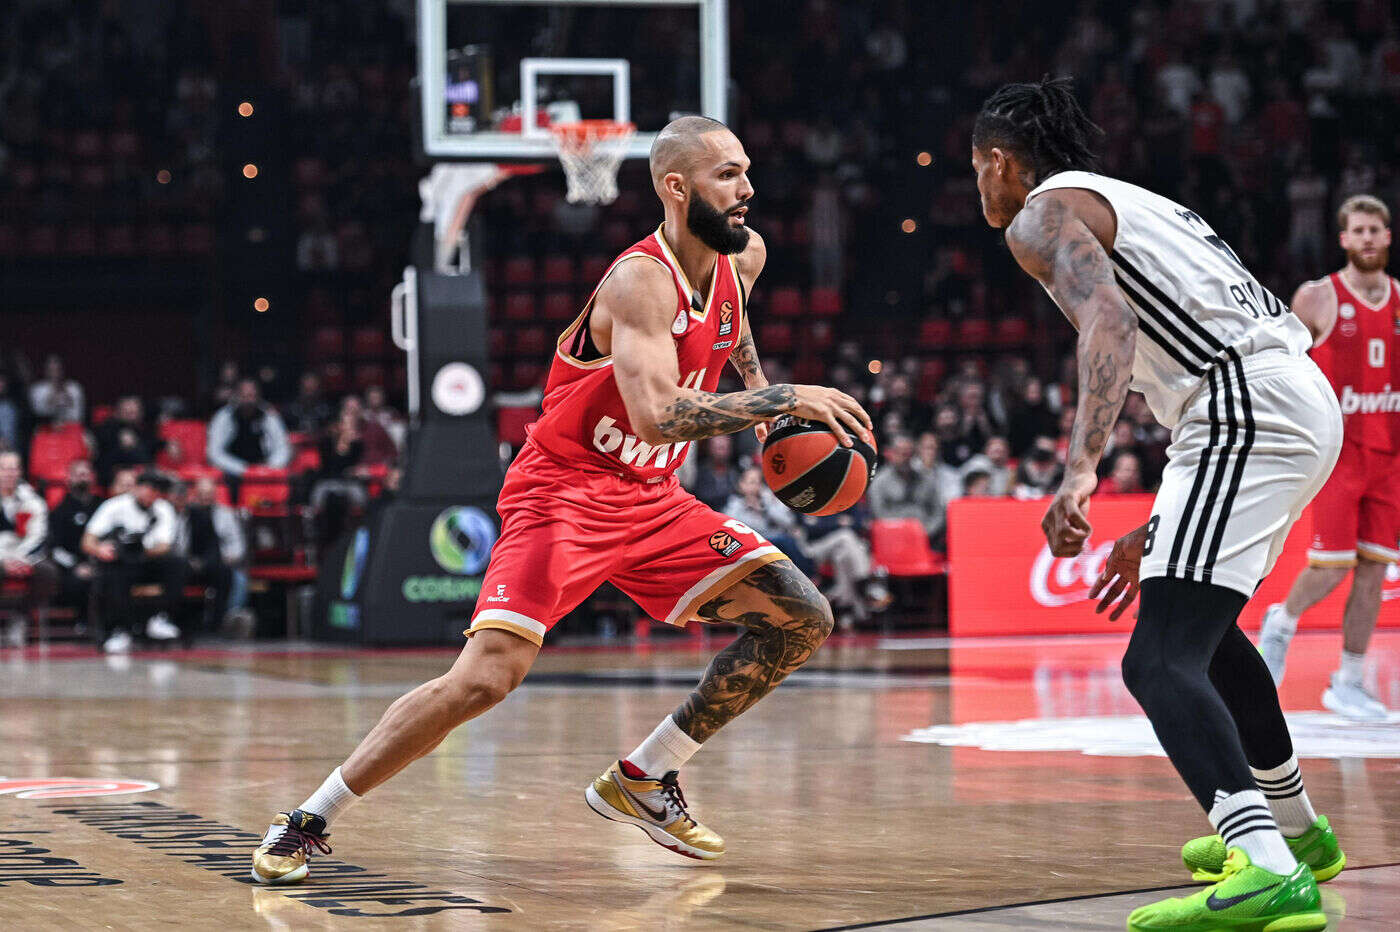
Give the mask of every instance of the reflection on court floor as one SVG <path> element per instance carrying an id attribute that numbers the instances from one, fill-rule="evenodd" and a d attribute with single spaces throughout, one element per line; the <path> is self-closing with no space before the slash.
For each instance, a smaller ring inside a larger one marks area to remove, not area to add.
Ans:
<path id="1" fill-rule="evenodd" d="M 554 648 L 546 651 L 525 687 L 354 808 L 335 828 L 334 850 L 302 888 L 256 889 L 246 882 L 248 853 L 272 811 L 297 804 L 401 691 L 446 669 L 453 652 L 336 650 L 286 645 L 137 655 L 118 665 L 79 647 L 0 652 L 0 928 L 145 927 L 153 915 L 188 917 L 230 928 L 636 929 L 757 927 L 797 930 L 897 922 L 902 929 L 1118 928 L 1132 907 L 1186 880 L 1176 855 L 1181 840 L 1208 829 L 1204 818 L 1150 738 L 1117 674 L 1124 636 L 1061 639 L 834 638 L 803 672 L 711 741 L 685 770 L 683 786 L 697 814 L 727 837 L 726 859 L 702 865 L 673 857 L 632 829 L 598 820 L 582 802 L 582 788 L 614 755 L 635 745 L 686 692 L 724 637 L 700 645 Z M 1348 929 L 1382 928 L 1400 909 L 1394 863 L 1400 860 L 1400 724 L 1343 726 L 1318 701 L 1339 649 L 1336 633 L 1303 634 L 1297 639 L 1282 693 L 1295 725 L 1310 793 L 1337 828 L 1351 867 L 1326 887 L 1328 912 Z M 1400 708 L 1400 633 L 1380 632 L 1371 651 L 1380 698 Z"/>

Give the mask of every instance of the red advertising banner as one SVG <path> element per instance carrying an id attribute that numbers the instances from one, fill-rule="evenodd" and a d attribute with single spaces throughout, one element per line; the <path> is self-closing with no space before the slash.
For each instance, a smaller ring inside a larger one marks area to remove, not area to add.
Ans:
<path id="1" fill-rule="evenodd" d="M 1152 495 L 1093 498 L 1089 515 L 1094 531 L 1083 552 L 1076 558 L 1058 559 L 1050 554 L 1039 525 L 1050 499 L 1023 501 L 1004 499 L 962 499 L 951 502 L 948 509 L 949 569 L 949 631 L 954 636 L 1123 632 L 1132 626 L 1128 614 L 1115 623 L 1095 613 L 1086 596 L 1118 537 L 1145 522 L 1151 510 Z M 1292 532 L 1276 567 L 1246 607 L 1240 622 L 1247 630 L 1256 628 L 1267 605 L 1282 600 L 1297 573 L 1306 565 L 1306 551 L 1311 532 L 1311 514 L 1305 513 Z M 1302 618 L 1300 628 L 1339 628 L 1350 578 Z M 1393 566 L 1388 574 L 1379 625 L 1400 628 L 1400 571 Z"/>

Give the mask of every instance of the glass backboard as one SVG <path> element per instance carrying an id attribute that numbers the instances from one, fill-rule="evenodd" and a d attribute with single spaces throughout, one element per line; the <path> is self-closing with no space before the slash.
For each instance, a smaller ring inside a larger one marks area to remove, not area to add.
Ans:
<path id="1" fill-rule="evenodd" d="M 724 121 L 728 77 L 727 0 L 418 0 L 419 76 L 423 151 L 433 159 L 501 161 L 553 159 L 555 150 L 549 124 L 602 118 L 634 123 L 637 130 L 627 149 L 628 158 L 645 158 L 657 131 L 676 115 L 699 113 Z"/>

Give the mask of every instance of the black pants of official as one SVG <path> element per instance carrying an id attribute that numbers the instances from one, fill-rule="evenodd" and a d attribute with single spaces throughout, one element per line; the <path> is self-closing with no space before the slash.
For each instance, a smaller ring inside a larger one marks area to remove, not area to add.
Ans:
<path id="1" fill-rule="evenodd" d="M 141 613 L 147 615 L 164 611 L 178 625 L 177 609 L 188 575 L 188 564 L 183 558 L 167 554 L 160 556 L 145 556 L 131 561 L 123 560 L 100 565 L 98 579 L 100 633 L 103 640 L 114 631 L 124 629 L 139 633 L 144 630 L 136 616 L 137 604 L 130 594 L 133 586 L 147 584 L 160 584 L 160 594 L 155 599 L 141 599 Z"/>

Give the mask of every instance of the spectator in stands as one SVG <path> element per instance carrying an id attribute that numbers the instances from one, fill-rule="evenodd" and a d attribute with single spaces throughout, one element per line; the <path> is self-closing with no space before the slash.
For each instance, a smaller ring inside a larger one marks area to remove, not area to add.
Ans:
<path id="1" fill-rule="evenodd" d="M 1140 460 L 1136 453 L 1129 450 L 1122 450 L 1114 457 L 1110 474 L 1099 482 L 1095 494 L 1111 495 L 1120 494 L 1135 494 L 1144 492 Z"/>
<path id="2" fill-rule="evenodd" d="M 298 382 L 298 392 L 296 397 L 281 409 L 287 429 L 294 432 L 317 434 L 331 421 L 333 414 L 332 404 L 323 397 L 320 377 L 314 372 L 303 372 Z"/>
<path id="3" fill-rule="evenodd" d="M 379 420 L 368 418 L 364 404 L 357 396 L 349 395 L 343 400 L 339 415 L 341 419 L 349 417 L 355 422 L 363 447 L 361 462 L 365 465 L 390 465 L 397 460 L 398 448 L 393 439 Z"/>
<path id="4" fill-rule="evenodd" d="M 945 502 L 955 499 L 961 492 L 962 479 L 958 469 L 948 464 L 941 456 L 939 437 L 931 431 L 926 431 L 919 436 L 913 463 L 916 470 L 932 473 L 937 482 L 937 486 L 941 499 Z"/>
<path id="5" fill-rule="evenodd" d="M 210 464 L 224 471 L 231 490 L 236 496 L 239 479 L 250 465 L 264 465 L 284 469 L 291 461 L 292 451 L 283 422 L 276 412 L 262 402 L 257 380 L 246 378 L 239 381 L 235 399 L 216 413 L 209 426 L 207 442 L 207 457 Z"/>
<path id="6" fill-rule="evenodd" d="M 98 579 L 105 652 L 126 654 L 132 645 L 131 630 L 137 621 L 131 590 L 134 584 L 159 583 L 159 594 L 154 603 L 155 612 L 145 624 L 145 635 L 152 640 L 174 640 L 182 633 L 171 618 L 182 594 L 187 573 L 185 562 L 171 552 L 176 530 L 176 515 L 173 506 L 161 496 L 171 487 L 169 481 L 159 473 L 149 471 L 139 474 L 134 490 L 108 499 L 93 512 L 81 540 L 82 552 L 98 561 Z"/>
<path id="7" fill-rule="evenodd" d="M 779 501 L 767 487 L 760 468 L 750 466 L 741 473 L 734 493 L 720 510 L 758 532 L 787 555 L 797 567 L 810 577 L 815 571 L 815 566 L 797 537 L 797 515 Z"/>
<path id="8" fill-rule="evenodd" d="M 1021 457 L 1028 451 L 1039 436 L 1056 434 L 1056 417 L 1045 398 L 1043 384 L 1039 378 L 1032 376 L 1025 381 L 1019 394 L 1010 405 L 1008 412 L 1008 438 L 1013 456 Z"/>
<path id="9" fill-rule="evenodd" d="M 1013 473 L 1009 462 L 1010 448 L 1008 441 L 1001 436 L 994 436 L 988 440 L 982 453 L 973 456 L 962 467 L 961 474 L 964 484 L 968 475 L 974 471 L 985 472 L 988 476 L 989 495 L 1002 496 L 1011 493 L 1013 481 Z"/>
<path id="10" fill-rule="evenodd" d="M 86 608 L 95 573 L 93 561 L 82 549 L 82 538 L 91 517 L 101 502 L 94 490 L 95 473 L 92 464 L 85 460 L 76 460 L 68 464 L 65 495 L 49 515 L 46 546 L 49 561 L 53 566 L 57 581 L 57 599 L 64 604 Z"/>
<path id="11" fill-rule="evenodd" d="M 888 606 L 891 597 L 881 582 L 872 578 L 871 550 L 866 534 L 869 522 L 868 510 L 859 504 L 838 514 L 819 517 L 800 515 L 800 527 L 803 551 L 815 564 L 829 566 L 832 576 L 832 583 L 825 593 L 830 600 L 839 625 L 844 631 L 868 620 L 872 610 L 880 610 Z"/>
<path id="12" fill-rule="evenodd" d="M 143 405 L 140 397 L 129 395 L 119 399 L 111 417 L 94 430 L 97 446 L 96 467 L 98 477 L 103 484 L 110 484 L 115 469 L 120 466 L 140 466 L 152 464 L 159 446 L 156 438 L 145 422 Z"/>
<path id="13" fill-rule="evenodd" d="M 364 510 L 368 497 L 365 482 L 365 444 L 361 432 L 362 423 L 356 406 L 344 405 L 336 422 L 319 443 L 320 465 L 311 489 L 310 503 L 316 527 L 316 539 L 322 546 L 331 543 L 342 533 L 352 512 Z"/>
<path id="14" fill-rule="evenodd" d="M 30 406 L 36 418 L 54 425 L 84 422 L 85 396 L 83 389 L 76 381 L 66 378 L 62 360 L 56 355 L 49 355 L 44 362 L 44 378 L 30 387 Z"/>
<path id="15" fill-rule="evenodd" d="M 218 502 L 216 481 L 204 475 L 197 480 L 192 491 L 184 486 L 178 487 L 174 499 L 177 509 L 177 527 L 173 552 L 186 561 L 190 581 L 211 586 L 214 596 L 214 618 L 220 622 L 222 631 L 244 634 L 251 631 L 251 616 L 246 609 L 248 578 L 245 563 L 247 552 L 246 541 L 242 526 L 234 510 Z"/>
<path id="16" fill-rule="evenodd" d="M 894 438 L 885 450 L 885 462 L 871 482 L 868 493 L 871 511 L 876 520 L 913 518 L 920 522 L 933 548 L 940 551 L 945 549 L 946 503 L 939 491 L 937 479 L 933 474 L 915 469 L 913 463 L 914 443 L 906 434 Z"/>
<path id="17" fill-rule="evenodd" d="M 1063 478 L 1063 467 L 1056 455 L 1056 442 L 1053 437 L 1043 436 L 1036 439 L 1035 443 L 1020 460 L 1017 469 L 1014 496 L 1019 499 L 1038 498 L 1054 494 Z"/>
<path id="18" fill-rule="evenodd" d="M 700 501 L 717 510 L 722 510 L 725 504 L 737 490 L 739 475 L 733 463 L 733 441 L 730 435 L 721 434 L 703 442 L 702 461 L 696 474 L 693 492 Z"/>
<path id="19" fill-rule="evenodd" d="M 963 497 L 971 498 L 980 497 L 993 497 L 990 473 L 980 469 L 973 469 L 964 474 Z"/>
<path id="20" fill-rule="evenodd" d="M 877 421 L 883 422 L 891 412 L 899 414 L 903 432 L 913 435 L 929 428 L 931 418 L 928 405 L 918 399 L 914 394 L 911 381 L 908 376 L 902 373 L 896 373 L 888 378 L 884 387 L 884 397 L 873 412 Z"/>
<path id="21" fill-rule="evenodd" d="M 134 467 L 126 467 L 116 470 L 111 484 L 107 490 L 109 498 L 129 493 L 135 490 L 138 477 L 142 471 Z"/>
<path id="22" fill-rule="evenodd" d="M 232 360 L 226 360 L 220 365 L 218 379 L 212 392 L 212 400 L 211 409 L 216 410 L 234 402 L 241 377 L 238 363 Z"/>
<path id="23" fill-rule="evenodd" d="M 0 452 L 8 451 L 23 452 L 23 439 L 22 435 L 23 413 L 10 393 L 10 385 L 8 376 L 0 372 Z"/>
<path id="24" fill-rule="evenodd" d="M 25 615 L 48 604 L 56 586 L 56 575 L 52 569 L 41 564 L 42 548 L 46 535 L 48 508 L 43 498 L 23 481 L 20 455 L 14 452 L 0 453 L 0 580 L 20 579 L 27 581 L 23 611 Z M 18 646 L 24 643 L 25 620 L 21 618 L 14 621 L 7 632 L 7 641 Z"/>
<path id="25" fill-rule="evenodd" d="M 958 388 L 956 398 L 959 418 L 958 432 L 959 440 L 974 452 L 984 449 L 988 440 L 998 432 L 994 426 L 986 405 L 986 390 L 984 384 L 980 380 L 963 382 Z"/>
<path id="26" fill-rule="evenodd" d="M 396 451 L 402 451 L 406 439 L 407 427 L 401 415 L 387 403 L 387 395 L 383 387 L 378 385 L 370 385 L 365 392 L 365 405 L 364 416 L 366 420 L 381 427 L 393 442 Z"/>

